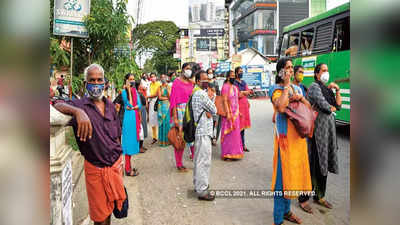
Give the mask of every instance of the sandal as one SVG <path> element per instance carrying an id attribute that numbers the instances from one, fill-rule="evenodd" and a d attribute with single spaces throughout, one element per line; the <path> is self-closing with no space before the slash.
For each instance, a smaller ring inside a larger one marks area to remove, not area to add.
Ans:
<path id="1" fill-rule="evenodd" d="M 284 219 L 285 219 L 289 221 L 294 223 L 301 224 L 302 222 L 302 220 L 296 216 L 293 212 L 290 211 L 290 212 L 284 215 Z"/>
<path id="2" fill-rule="evenodd" d="M 322 198 L 323 199 L 315 200 L 314 200 L 316 203 L 329 209 L 332 209 L 333 208 L 332 204 L 327 201 L 326 200 Z"/>
<path id="3" fill-rule="evenodd" d="M 303 203 L 299 203 L 300 208 L 304 211 L 308 213 L 313 214 L 313 213 L 312 209 L 308 203 L 305 203 L 304 207 L 302 204 Z"/>
<path id="4" fill-rule="evenodd" d="M 250 152 L 250 150 L 249 149 L 245 147 L 244 150 L 246 152 Z"/>
<path id="5" fill-rule="evenodd" d="M 156 143 L 157 143 L 157 139 L 153 139 L 152 144 L 151 142 L 152 145 Z"/>
<path id="6" fill-rule="evenodd" d="M 200 200 L 211 201 L 215 200 L 215 195 L 211 195 L 209 192 L 204 196 L 199 196 L 198 199 Z"/>
<path id="7" fill-rule="evenodd" d="M 132 176 L 132 177 L 140 175 L 139 174 L 139 173 L 135 167 L 132 171 L 128 172 L 125 171 L 127 177 L 128 176 Z"/>
<path id="8" fill-rule="evenodd" d="M 179 172 L 188 172 L 187 168 L 186 168 L 183 166 L 177 168 Z"/>

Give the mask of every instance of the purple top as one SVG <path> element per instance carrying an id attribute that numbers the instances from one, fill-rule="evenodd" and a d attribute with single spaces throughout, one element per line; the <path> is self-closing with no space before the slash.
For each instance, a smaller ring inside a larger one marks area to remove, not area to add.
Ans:
<path id="1" fill-rule="evenodd" d="M 70 122 L 73 127 L 77 143 L 81 152 L 85 159 L 95 166 L 100 167 L 112 166 L 122 153 L 122 148 L 119 140 L 121 136 L 121 132 L 120 121 L 115 109 L 114 104 L 104 97 L 105 107 L 104 118 L 93 102 L 88 97 L 83 97 L 83 98 L 65 102 L 71 105 L 84 110 L 88 116 L 91 122 L 93 130 L 92 137 L 91 139 L 86 138 L 86 142 L 81 142 L 79 138 L 76 136 L 77 130 L 77 124 L 75 116 Z"/>

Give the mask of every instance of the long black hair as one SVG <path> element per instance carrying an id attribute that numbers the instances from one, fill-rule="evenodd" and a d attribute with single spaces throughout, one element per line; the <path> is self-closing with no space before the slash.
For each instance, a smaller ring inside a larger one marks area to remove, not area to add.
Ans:
<path id="1" fill-rule="evenodd" d="M 280 71 L 283 69 L 284 69 L 285 66 L 288 61 L 293 61 L 289 58 L 283 57 L 285 58 L 280 58 L 276 65 L 276 71 L 277 73 L 275 79 L 275 83 L 278 84 L 283 82 L 283 80 L 279 75 Z"/>
<path id="2" fill-rule="evenodd" d="M 316 66 L 314 70 L 314 80 L 317 81 L 317 73 L 318 75 L 321 69 L 322 65 L 327 65 L 325 63 L 321 63 L 317 65 Z"/>
<path id="3" fill-rule="evenodd" d="M 185 72 L 183 70 L 185 70 L 183 69 L 189 65 L 191 64 L 187 62 L 188 63 L 185 63 L 182 65 L 182 72 Z"/>
<path id="4" fill-rule="evenodd" d="M 127 73 L 124 78 L 124 84 L 125 84 L 127 80 L 128 80 L 130 76 L 135 76 L 131 73 Z"/>

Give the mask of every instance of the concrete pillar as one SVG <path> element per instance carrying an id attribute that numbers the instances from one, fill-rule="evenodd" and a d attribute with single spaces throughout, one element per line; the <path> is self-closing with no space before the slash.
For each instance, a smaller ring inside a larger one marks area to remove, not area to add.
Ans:
<path id="1" fill-rule="evenodd" d="M 71 117 L 60 113 L 50 105 L 50 179 L 51 183 L 50 200 L 50 224 L 55 225 L 73 225 L 72 208 L 72 194 L 73 190 L 72 183 L 72 162 L 71 158 L 72 148 L 67 144 L 65 132 L 67 128 L 66 125 L 71 118 Z"/>

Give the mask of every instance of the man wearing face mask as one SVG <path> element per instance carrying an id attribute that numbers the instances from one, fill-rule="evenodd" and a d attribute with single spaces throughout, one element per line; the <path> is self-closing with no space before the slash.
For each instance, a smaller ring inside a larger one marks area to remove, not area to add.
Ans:
<path id="1" fill-rule="evenodd" d="M 209 88 L 209 79 L 206 72 L 201 69 L 196 75 L 196 86 L 193 91 L 192 100 L 193 117 L 194 121 L 198 121 L 195 134 L 195 145 L 193 177 L 193 181 L 195 188 L 195 190 L 198 195 L 199 200 L 204 200 L 211 201 L 215 199 L 215 196 L 210 195 L 208 191 L 211 161 L 211 154 L 212 146 L 211 139 L 213 135 L 213 121 L 212 117 L 216 115 L 216 107 L 213 102 L 214 94 L 213 88 Z"/>
<path id="2" fill-rule="evenodd" d="M 122 149 L 120 140 L 121 134 L 120 122 L 113 103 L 103 97 L 104 83 L 104 70 L 99 64 L 92 64 L 84 70 L 85 80 L 85 84 L 89 97 L 85 97 L 63 103 L 57 103 L 53 106 L 62 113 L 71 115 L 73 118 L 70 122 L 73 128 L 79 149 L 85 159 L 84 165 L 86 184 L 86 189 L 88 197 L 90 218 L 93 220 L 95 225 L 103 224 L 110 225 L 110 216 L 114 208 L 114 199 L 119 210 L 121 210 L 123 201 L 127 198 L 124 189 L 122 170 Z M 98 182 L 100 178 L 103 182 Z"/>
<path id="3" fill-rule="evenodd" d="M 315 106 L 315 110 L 319 112 L 314 124 L 314 134 L 309 143 L 309 147 L 310 169 L 312 181 L 312 187 L 315 192 L 314 201 L 323 206 L 330 209 L 334 206 L 325 199 L 326 185 L 328 172 L 339 174 L 337 150 L 338 151 L 336 132 L 336 128 L 334 112 L 340 110 L 342 101 L 341 102 L 340 90 L 339 86 L 333 82 L 328 85 L 329 77 L 328 66 L 323 63 L 316 65 L 314 72 L 314 76 L 315 82 L 312 83 L 309 88 L 307 97 L 311 105 Z M 299 201 L 304 204 L 308 199 L 308 195 L 301 199 L 299 197 Z M 335 88 L 336 94 L 331 90 Z"/>

